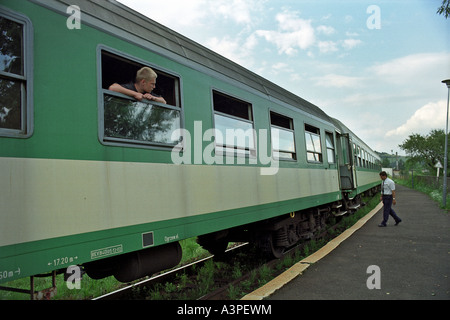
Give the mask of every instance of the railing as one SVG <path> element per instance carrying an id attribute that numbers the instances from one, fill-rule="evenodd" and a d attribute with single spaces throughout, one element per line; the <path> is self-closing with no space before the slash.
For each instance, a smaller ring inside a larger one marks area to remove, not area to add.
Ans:
<path id="1" fill-rule="evenodd" d="M 412 187 L 422 185 L 435 189 L 443 190 L 443 177 L 429 176 L 424 176 L 414 175 L 408 174 L 410 175 L 405 175 L 398 177 L 401 179 L 409 182 Z M 447 186 L 448 186 L 449 186 L 450 182 L 450 177 L 447 177 Z M 448 191 L 448 187 L 447 187 L 447 193 Z"/>

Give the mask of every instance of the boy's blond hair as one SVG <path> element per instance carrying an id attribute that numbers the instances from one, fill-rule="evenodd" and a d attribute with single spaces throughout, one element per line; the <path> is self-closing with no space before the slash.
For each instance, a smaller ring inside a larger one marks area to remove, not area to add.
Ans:
<path id="1" fill-rule="evenodd" d="M 148 67 L 144 67 L 139 70 L 138 71 L 136 77 L 136 82 L 141 82 L 139 81 L 144 80 L 149 81 L 157 78 L 157 76 L 156 72 L 152 69 Z"/>

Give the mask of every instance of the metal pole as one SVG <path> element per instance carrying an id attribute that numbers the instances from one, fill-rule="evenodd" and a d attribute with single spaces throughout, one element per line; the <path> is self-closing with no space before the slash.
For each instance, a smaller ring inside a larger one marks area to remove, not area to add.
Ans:
<path id="1" fill-rule="evenodd" d="M 450 90 L 450 79 L 446 79 L 448 80 L 443 80 L 442 83 L 446 84 L 448 89 L 447 110 L 446 124 L 445 139 L 444 169 L 443 194 L 443 207 L 447 206 L 446 205 L 447 185 L 447 172 L 448 152 L 448 122 L 449 110 Z"/>

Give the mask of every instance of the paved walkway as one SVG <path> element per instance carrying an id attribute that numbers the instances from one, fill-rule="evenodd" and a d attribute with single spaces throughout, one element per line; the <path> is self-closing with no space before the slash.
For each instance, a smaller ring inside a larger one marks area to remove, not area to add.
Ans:
<path id="1" fill-rule="evenodd" d="M 425 194 L 397 185 L 397 204 L 394 209 L 403 221 L 398 226 L 394 226 L 394 220 L 390 217 L 386 228 L 377 227 L 382 219 L 382 208 L 378 212 L 350 237 L 341 243 L 332 251 L 316 262 L 308 265 L 302 273 L 268 297 L 272 300 L 340 299 L 450 299 L 450 214 L 443 210 Z M 380 285 L 380 289 L 368 289 L 367 282 L 372 286 Z M 367 269 L 371 266 L 376 266 L 380 269 Z"/>

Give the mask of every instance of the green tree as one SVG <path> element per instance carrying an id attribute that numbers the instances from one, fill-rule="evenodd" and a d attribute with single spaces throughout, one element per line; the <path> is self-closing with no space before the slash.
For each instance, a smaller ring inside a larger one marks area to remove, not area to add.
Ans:
<path id="1" fill-rule="evenodd" d="M 391 164 L 388 158 L 386 158 L 386 157 L 382 159 L 382 166 L 383 168 L 387 168 L 391 167 Z"/>
<path id="2" fill-rule="evenodd" d="M 434 167 L 439 160 L 443 165 L 444 161 L 445 133 L 443 129 L 438 130 L 432 130 L 428 135 L 412 134 L 399 147 L 409 154 L 410 158 L 408 161 L 413 164 L 423 163 L 426 169 L 427 169 L 431 172 L 437 171 Z"/>
<path id="3" fill-rule="evenodd" d="M 437 13 L 441 15 L 443 14 L 445 16 L 446 20 L 450 14 L 450 0 L 443 0 L 441 7 L 438 8 Z"/>

